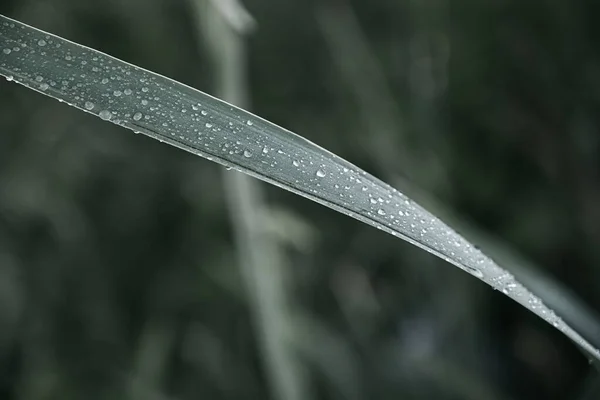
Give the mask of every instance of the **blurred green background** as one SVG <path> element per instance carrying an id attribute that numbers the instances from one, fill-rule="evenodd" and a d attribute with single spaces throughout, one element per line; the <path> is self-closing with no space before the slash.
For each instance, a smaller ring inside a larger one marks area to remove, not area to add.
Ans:
<path id="1" fill-rule="evenodd" d="M 592 310 L 600 310 L 600 49 L 599 2 L 592 0 L 411 0 L 244 0 L 257 26 L 246 39 L 248 105 L 252 111 L 313 141 L 413 196 L 435 213 L 460 222 L 475 243 L 492 252 L 508 246 L 530 261 L 525 267 L 559 282 Z M 0 84 L 0 399 L 277 399 L 278 375 L 265 351 L 260 315 L 241 269 L 234 223 L 223 182 L 223 167 L 125 130 L 4 80 Z M 266 200 L 261 215 L 270 240 L 281 252 L 278 268 L 284 279 L 273 281 L 286 296 L 273 323 L 283 331 L 285 358 L 298 366 L 289 377 L 306 399 L 591 399 L 598 395 L 596 377 L 582 353 L 556 330 L 498 292 L 448 264 L 396 238 L 280 189 L 263 185 Z M 195 0 L 0 0 L 0 13 L 216 95 L 218 64 L 208 47 Z M 552 295 L 558 293 L 541 278 L 537 280 Z"/>

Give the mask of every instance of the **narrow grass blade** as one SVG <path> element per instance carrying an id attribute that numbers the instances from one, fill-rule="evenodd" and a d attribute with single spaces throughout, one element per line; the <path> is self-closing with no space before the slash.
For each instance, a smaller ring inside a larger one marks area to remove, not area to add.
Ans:
<path id="1" fill-rule="evenodd" d="M 96 51 L 7 18 L 0 15 L 0 74 L 18 83 L 114 123 L 243 172 L 315 201 L 407 241 L 447 261 L 501 291 L 561 331 L 593 357 L 600 360 L 599 352 L 511 275 L 436 217 L 398 191 L 355 166 L 301 137 L 254 115 L 185 85 Z"/>

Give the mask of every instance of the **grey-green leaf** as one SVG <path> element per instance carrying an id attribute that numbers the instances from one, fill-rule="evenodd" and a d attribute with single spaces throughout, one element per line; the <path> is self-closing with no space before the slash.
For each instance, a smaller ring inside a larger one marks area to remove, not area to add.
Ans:
<path id="1" fill-rule="evenodd" d="M 320 203 L 414 244 L 460 268 L 507 295 L 561 331 L 593 357 L 600 360 L 598 351 L 512 276 L 444 223 L 401 193 L 357 167 L 303 138 L 254 115 L 183 84 L 0 15 L 0 74 L 11 80 L 101 118 L 243 172 Z"/>

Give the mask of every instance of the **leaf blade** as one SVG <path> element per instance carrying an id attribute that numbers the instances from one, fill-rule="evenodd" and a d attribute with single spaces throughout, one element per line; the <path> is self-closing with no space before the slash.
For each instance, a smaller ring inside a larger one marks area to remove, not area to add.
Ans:
<path id="1" fill-rule="evenodd" d="M 600 353 L 578 333 L 565 323 L 537 297 L 488 257 L 439 219 L 398 191 L 366 172 L 306 139 L 250 113 L 181 83 L 125 62 L 100 52 L 37 29 L 0 15 L 0 73 L 11 80 L 106 120 L 250 175 L 317 202 L 398 237 L 443 259 L 501 291 L 561 331 L 593 357 L 600 361 Z"/>

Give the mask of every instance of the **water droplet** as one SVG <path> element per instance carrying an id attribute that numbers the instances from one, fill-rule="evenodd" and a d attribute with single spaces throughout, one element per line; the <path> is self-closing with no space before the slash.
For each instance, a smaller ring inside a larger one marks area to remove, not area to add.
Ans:
<path id="1" fill-rule="evenodd" d="M 244 154 L 244 157 L 249 158 L 253 157 L 252 156 L 252 153 L 250 151 L 246 150 L 245 150 L 243 154 Z"/>
<path id="2" fill-rule="evenodd" d="M 208 113 L 206 110 L 202 110 L 201 113 L 204 117 L 205 116 L 209 114 Z"/>
<path id="3" fill-rule="evenodd" d="M 470 268 L 470 272 L 475 276 L 479 278 L 483 278 L 483 272 L 479 270 L 474 268 Z"/>
<path id="4" fill-rule="evenodd" d="M 122 92 L 118 90 L 115 90 L 113 93 L 114 96 L 118 97 L 122 95 Z"/>
<path id="5" fill-rule="evenodd" d="M 321 178 L 326 176 L 326 173 L 322 170 L 320 169 L 316 171 L 316 176 Z"/>
<path id="6" fill-rule="evenodd" d="M 376 204 L 377 202 L 378 201 L 372 198 L 369 199 L 369 200 L 371 204 Z"/>
<path id="7" fill-rule="evenodd" d="M 95 106 L 94 103 L 87 101 L 86 103 L 85 101 L 84 107 L 88 110 L 92 110 L 94 107 Z"/>
<path id="8" fill-rule="evenodd" d="M 207 122 L 206 124 L 205 122 L 205 127 L 208 128 L 212 128 L 213 126 L 213 124 Z"/>
<path id="9" fill-rule="evenodd" d="M 150 90 L 146 87 L 144 87 L 140 90 L 142 90 L 142 92 L 146 93 Z"/>
<path id="10" fill-rule="evenodd" d="M 377 213 L 380 215 L 386 215 L 386 212 L 382 209 L 378 209 Z"/>
<path id="11" fill-rule="evenodd" d="M 138 121 L 142 118 L 142 114 L 138 112 L 133 115 L 133 119 L 136 121 Z"/>
<path id="12" fill-rule="evenodd" d="M 293 160 L 292 164 L 294 165 L 292 166 L 298 167 L 300 165 L 298 161 L 294 160 Z M 318 171 L 317 174 L 318 176 Z"/>
<path id="13" fill-rule="evenodd" d="M 132 94 L 132 90 L 130 89 L 125 89 L 124 92 L 125 95 L 130 95 Z"/>
<path id="14" fill-rule="evenodd" d="M 41 83 L 43 84 L 40 84 L 39 89 L 43 91 L 47 90 L 49 87 L 49 85 L 45 83 Z"/>
<path id="15" fill-rule="evenodd" d="M 253 124 L 253 122 L 249 120 L 247 120 L 246 123 L 248 126 L 252 126 Z"/>
<path id="16" fill-rule="evenodd" d="M 8 55 L 9 54 L 11 53 L 11 49 L 7 48 L 5 48 L 4 50 L 3 48 L 3 53 Z"/>
<path id="17" fill-rule="evenodd" d="M 103 78 L 101 81 L 102 84 L 106 84 L 110 81 L 106 78 Z"/>
<path id="18" fill-rule="evenodd" d="M 45 46 L 47 45 L 45 44 L 47 44 L 45 40 L 41 39 L 37 42 L 38 45 L 42 47 Z"/>
<path id="19" fill-rule="evenodd" d="M 111 112 L 107 110 L 104 110 L 99 113 L 99 117 L 104 120 L 109 120 L 113 117 L 112 116 Z"/>
<path id="20" fill-rule="evenodd" d="M 144 105 L 148 105 L 148 101 L 144 99 L 144 100 L 141 101 L 141 104 Z"/>
<path id="21" fill-rule="evenodd" d="M 268 153 L 268 148 L 265 146 L 262 150 L 263 153 L 266 154 Z"/>

